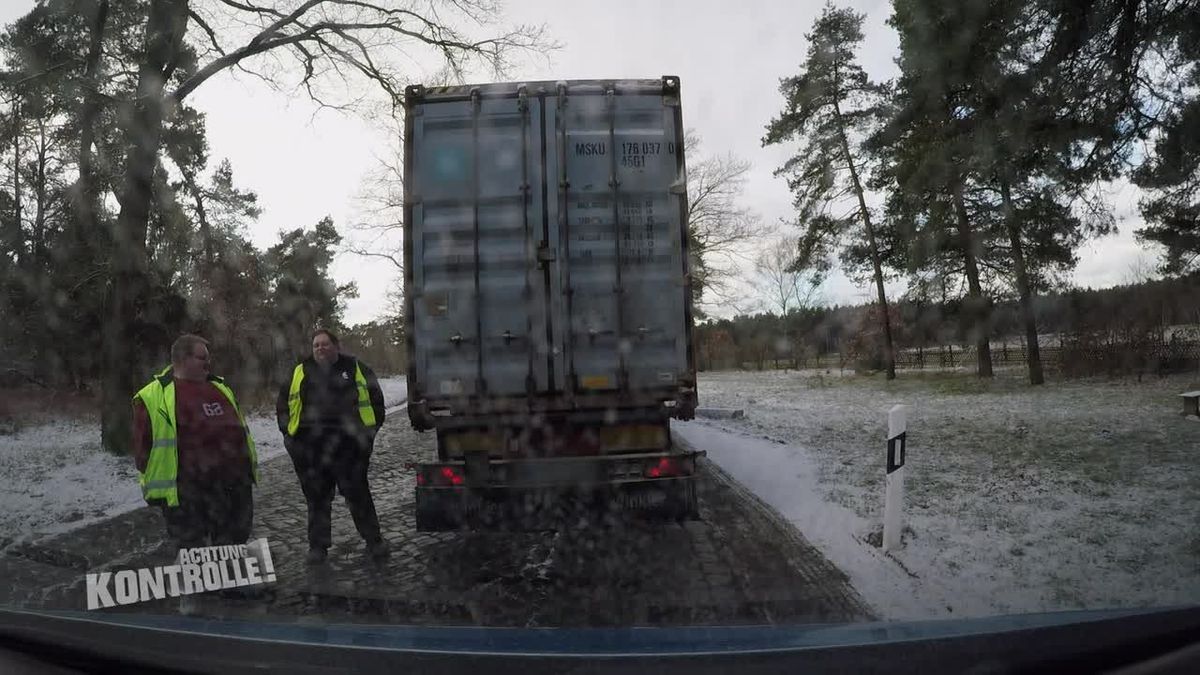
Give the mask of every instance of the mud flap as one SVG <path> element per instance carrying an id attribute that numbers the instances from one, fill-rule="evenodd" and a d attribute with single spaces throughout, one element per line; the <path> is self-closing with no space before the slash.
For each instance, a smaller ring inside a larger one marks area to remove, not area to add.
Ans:
<path id="1" fill-rule="evenodd" d="M 696 480 L 692 479 L 669 481 L 658 481 L 640 484 L 634 488 L 620 491 L 615 494 L 610 502 L 610 510 L 616 513 L 626 514 L 649 520 L 699 520 Z"/>

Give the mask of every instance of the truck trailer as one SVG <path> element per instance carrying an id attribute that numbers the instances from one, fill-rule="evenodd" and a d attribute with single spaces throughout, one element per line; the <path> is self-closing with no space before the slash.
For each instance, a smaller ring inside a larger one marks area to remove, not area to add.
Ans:
<path id="1" fill-rule="evenodd" d="M 658 79 L 537 82 L 406 88 L 404 146 L 404 273 L 408 411 L 414 429 L 437 433 L 437 458 L 414 465 L 417 529 L 421 530 L 555 527 L 565 515 L 597 513 L 650 518 L 696 519 L 697 453 L 672 444 L 670 419 L 691 420 L 697 406 L 684 145 L 679 78 L 668 75 Z"/>

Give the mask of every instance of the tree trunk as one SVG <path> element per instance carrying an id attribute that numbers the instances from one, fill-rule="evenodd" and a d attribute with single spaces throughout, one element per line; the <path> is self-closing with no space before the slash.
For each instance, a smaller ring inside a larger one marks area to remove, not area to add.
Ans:
<path id="1" fill-rule="evenodd" d="M 878 301 L 882 312 L 882 323 L 885 341 L 884 354 L 887 381 L 896 379 L 895 355 L 888 303 L 884 286 L 881 257 L 879 253 L 874 229 L 865 200 L 863 188 L 849 146 L 838 101 L 835 99 L 833 103 L 841 145 L 848 167 L 867 237 L 870 250 Z"/>
<path id="2" fill-rule="evenodd" d="M 218 348 L 225 349 L 232 347 L 228 342 L 231 331 L 232 321 L 226 300 L 226 269 L 217 267 L 213 230 L 207 214 L 203 191 L 191 170 L 181 168 L 186 188 L 193 196 L 202 245 L 202 260 L 197 266 L 199 271 L 198 278 L 201 284 L 201 297 L 206 298 L 207 302 L 203 308 L 209 320 L 209 327 Z"/>
<path id="3" fill-rule="evenodd" d="M 185 0 L 153 0 L 149 7 L 145 37 L 145 53 L 139 68 L 137 98 L 125 127 L 126 155 L 125 176 L 119 201 L 121 206 L 113 235 L 113 276 L 104 331 L 104 355 L 102 365 L 102 442 L 105 449 L 120 454 L 126 454 L 130 441 L 131 412 L 130 401 L 136 387 L 139 351 L 136 339 L 139 311 L 146 297 L 148 264 L 146 235 L 153 194 L 153 182 L 165 113 L 164 84 L 177 59 L 187 21 L 187 4 Z"/>
<path id="4" fill-rule="evenodd" d="M 79 252 L 84 252 L 88 234 L 97 228 L 96 217 L 98 188 L 95 184 L 92 147 L 95 141 L 97 120 L 101 109 L 98 76 L 109 6 L 108 0 L 99 0 L 91 28 L 90 44 L 85 64 L 84 81 L 85 89 L 80 119 L 80 138 L 78 162 L 79 174 L 74 196 L 77 218 L 74 229 L 74 244 Z M 84 256 L 84 260 L 91 260 L 91 256 Z"/>
<path id="5" fill-rule="evenodd" d="M 48 143 L 44 120 L 38 120 L 38 135 L 37 158 L 34 187 L 35 205 L 35 212 L 31 236 L 31 257 L 34 266 L 41 270 L 45 264 L 46 244 L 46 229 L 48 192 L 46 177 L 46 169 L 48 161 Z"/>
<path id="6" fill-rule="evenodd" d="M 990 350 L 989 309 L 982 291 L 973 238 L 962 192 L 961 182 L 954 186 L 954 198 L 958 233 L 963 251 L 965 267 L 968 280 L 969 307 L 973 328 L 979 332 L 976 337 L 977 353 L 977 373 L 979 377 L 993 377 L 993 370 Z"/>
<path id="7" fill-rule="evenodd" d="M 1033 308 L 1033 295 L 1028 276 L 1028 272 L 1023 252 L 1023 246 L 1020 235 L 1020 228 L 1012 202 L 1010 185 L 1007 178 L 1001 178 L 1001 194 L 1004 212 L 1004 219 L 1009 236 L 1027 344 L 1027 357 L 1029 377 L 1032 385 L 1044 384 L 1044 373 L 1040 355 L 1037 326 Z"/>
<path id="8" fill-rule="evenodd" d="M 90 42 L 84 65 L 83 83 L 84 89 L 79 119 L 80 133 L 77 159 L 79 174 L 76 182 L 67 193 L 68 202 L 74 212 L 74 218 L 68 221 L 65 243 L 50 254 L 58 261 L 70 261 L 77 270 L 71 278 L 72 296 L 84 285 L 77 282 L 88 273 L 87 268 L 99 263 L 97 252 L 89 243 L 94 240 L 97 228 L 98 197 L 99 189 L 95 181 L 93 149 L 101 106 L 98 77 L 109 8 L 109 0 L 99 0 L 90 24 Z M 77 392 L 85 390 L 86 367 L 80 365 L 80 357 L 69 349 L 60 352 Z"/>
<path id="9" fill-rule="evenodd" d="M 20 146 L 22 128 L 20 102 L 19 97 L 14 99 L 13 108 L 14 128 L 13 151 L 13 185 L 14 215 L 12 224 L 11 241 L 12 251 L 16 257 L 15 262 L 19 268 L 25 261 L 23 236 L 21 224 L 22 214 L 22 202 L 20 172 Z"/>
<path id="10" fill-rule="evenodd" d="M 192 194 L 197 213 L 198 224 L 201 236 L 203 259 L 203 270 L 200 276 L 203 280 L 208 281 L 210 272 L 215 264 L 215 256 L 213 239 L 211 229 L 206 210 L 202 191 L 193 172 L 189 169 L 180 168 L 186 187 Z"/>

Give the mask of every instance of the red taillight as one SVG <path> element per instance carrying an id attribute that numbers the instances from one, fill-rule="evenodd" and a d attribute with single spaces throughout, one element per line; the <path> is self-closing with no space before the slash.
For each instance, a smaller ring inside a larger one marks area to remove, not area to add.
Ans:
<path id="1" fill-rule="evenodd" d="M 648 478 L 657 478 L 677 476 L 684 474 L 683 466 L 678 460 L 668 457 L 663 457 L 654 465 L 646 469 L 645 474 Z"/>
<path id="2" fill-rule="evenodd" d="M 448 486 L 460 486 L 465 485 L 465 475 L 459 467 L 449 466 L 440 466 L 436 467 L 426 467 L 419 470 L 416 477 L 417 486 L 443 487 Z"/>
<path id="3" fill-rule="evenodd" d="M 465 481 L 464 477 L 456 471 L 453 467 L 446 466 L 441 468 L 441 475 L 444 480 L 455 486 L 462 485 Z"/>

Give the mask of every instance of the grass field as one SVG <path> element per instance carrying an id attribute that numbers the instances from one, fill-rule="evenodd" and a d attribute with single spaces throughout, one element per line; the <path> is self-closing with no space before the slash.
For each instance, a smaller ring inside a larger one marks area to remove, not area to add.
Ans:
<path id="1" fill-rule="evenodd" d="M 951 598 L 947 612 L 976 614 L 1200 602 L 1200 422 L 1184 418 L 1178 394 L 1200 384 L 1196 377 L 1054 382 L 1036 388 L 1026 385 L 1021 371 L 1005 372 L 987 382 L 963 372 L 907 373 L 890 383 L 882 377 L 779 371 L 705 373 L 700 380 L 701 406 L 745 407 L 746 419 L 720 422 L 722 428 L 803 448 L 823 499 L 861 516 L 860 541 L 872 541 L 881 526 L 886 416 L 892 404 L 910 404 L 906 501 L 910 534 L 896 561 L 924 581 L 932 598 Z"/>

